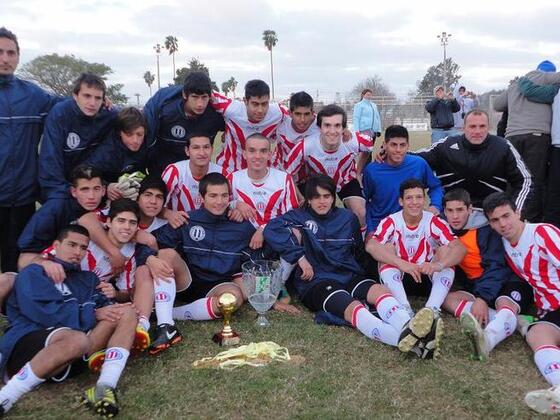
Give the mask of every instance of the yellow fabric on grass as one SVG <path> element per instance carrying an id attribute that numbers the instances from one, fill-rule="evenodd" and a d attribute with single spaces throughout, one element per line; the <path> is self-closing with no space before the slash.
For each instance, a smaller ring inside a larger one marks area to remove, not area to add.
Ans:
<path id="1" fill-rule="evenodd" d="M 193 367 L 200 368 L 216 368 L 229 370 L 246 365 L 257 367 L 264 366 L 275 360 L 285 362 L 291 360 L 288 349 L 273 342 L 258 342 L 245 345 L 222 352 L 213 357 L 204 358 L 193 362 Z"/>

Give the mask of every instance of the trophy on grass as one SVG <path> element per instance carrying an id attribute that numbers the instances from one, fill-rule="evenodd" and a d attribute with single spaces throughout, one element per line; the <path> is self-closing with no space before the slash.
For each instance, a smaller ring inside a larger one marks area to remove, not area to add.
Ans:
<path id="1" fill-rule="evenodd" d="M 276 301 L 282 286 L 282 271 L 277 261 L 265 260 L 248 261 L 242 265 L 242 269 L 243 273 L 242 282 L 244 290 L 252 307 L 255 309 L 258 314 L 256 324 L 260 327 L 268 327 L 270 324 L 264 314 L 273 306 Z"/>
<path id="2" fill-rule="evenodd" d="M 223 330 L 213 335 L 213 341 L 222 346 L 230 346 L 239 344 L 240 339 L 238 334 L 233 330 L 230 324 L 232 314 L 236 309 L 236 297 L 231 293 L 225 293 L 219 296 L 218 302 L 218 306 L 220 309 L 223 316 Z"/>

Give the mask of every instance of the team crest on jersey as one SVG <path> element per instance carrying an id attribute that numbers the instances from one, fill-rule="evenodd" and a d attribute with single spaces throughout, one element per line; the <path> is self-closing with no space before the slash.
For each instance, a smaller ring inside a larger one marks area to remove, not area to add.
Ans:
<path id="1" fill-rule="evenodd" d="M 553 362 L 551 363 L 550 363 L 545 367 L 544 372 L 545 374 L 549 374 L 557 371 L 560 370 L 560 362 Z"/>
<path id="2" fill-rule="evenodd" d="M 185 128 L 179 125 L 176 125 L 171 128 L 171 134 L 176 138 L 184 138 L 186 133 L 186 132 Z"/>
<path id="3" fill-rule="evenodd" d="M 170 300 L 170 296 L 167 292 L 163 291 L 162 291 L 155 294 L 155 302 L 169 302 Z"/>
<path id="4" fill-rule="evenodd" d="M 305 223 L 305 225 L 308 229 L 312 231 L 313 234 L 316 234 L 318 230 L 318 226 L 316 222 L 312 220 L 307 220 Z"/>
<path id="5" fill-rule="evenodd" d="M 71 132 L 70 132 L 67 137 L 66 141 L 67 145 L 70 149 L 76 149 L 80 144 L 81 140 L 78 134 Z"/>
<path id="6" fill-rule="evenodd" d="M 521 300 L 521 296 L 520 292 L 516 291 L 512 291 L 510 295 L 512 299 L 516 301 L 516 302 L 520 302 Z"/>
<path id="7" fill-rule="evenodd" d="M 120 350 L 113 348 L 109 350 L 108 350 L 105 355 L 105 359 L 106 361 L 119 360 L 123 359 L 124 356 Z"/>
<path id="8" fill-rule="evenodd" d="M 408 255 L 413 255 L 415 251 L 415 247 L 411 246 L 409 246 L 407 251 Z"/>
<path id="9" fill-rule="evenodd" d="M 259 212 L 263 212 L 265 211 L 266 203 L 261 201 L 256 203 L 256 208 Z"/>
<path id="10" fill-rule="evenodd" d="M 189 231 L 189 235 L 191 239 L 198 242 L 199 241 L 203 240 L 205 237 L 205 231 L 203 227 L 197 225 L 192 227 L 191 227 Z"/>

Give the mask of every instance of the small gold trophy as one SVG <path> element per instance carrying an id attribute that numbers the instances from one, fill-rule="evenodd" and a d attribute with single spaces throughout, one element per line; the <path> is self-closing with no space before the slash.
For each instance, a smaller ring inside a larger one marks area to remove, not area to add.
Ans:
<path id="1" fill-rule="evenodd" d="M 231 328 L 230 323 L 232 313 L 236 310 L 236 297 L 230 293 L 223 293 L 218 300 L 218 305 L 223 315 L 223 330 L 213 335 L 213 341 L 222 346 L 230 346 L 239 344 L 240 340 L 239 335 Z"/>

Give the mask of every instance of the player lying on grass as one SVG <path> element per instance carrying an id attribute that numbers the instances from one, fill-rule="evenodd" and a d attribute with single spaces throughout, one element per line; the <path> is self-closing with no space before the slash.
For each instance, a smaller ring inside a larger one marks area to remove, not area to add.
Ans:
<path id="1" fill-rule="evenodd" d="M 352 211 L 335 207 L 336 187 L 332 179 L 325 175 L 317 175 L 307 179 L 304 206 L 289 212 L 270 221 L 264 231 L 266 242 L 287 261 L 298 266 L 295 272 L 294 284 L 298 295 L 305 306 L 313 312 L 324 311 L 343 319 L 368 337 L 393 346 L 398 346 L 401 351 L 413 351 L 421 357 L 429 357 L 433 355 L 440 337 L 435 337 L 435 327 L 431 310 L 421 311 L 412 321 L 409 313 L 392 295 L 389 289 L 366 277 L 360 263 L 364 253 L 359 221 Z M 362 302 L 375 306 L 381 319 L 371 313 Z M 425 352 L 417 345 L 420 338 L 430 342 Z"/>

